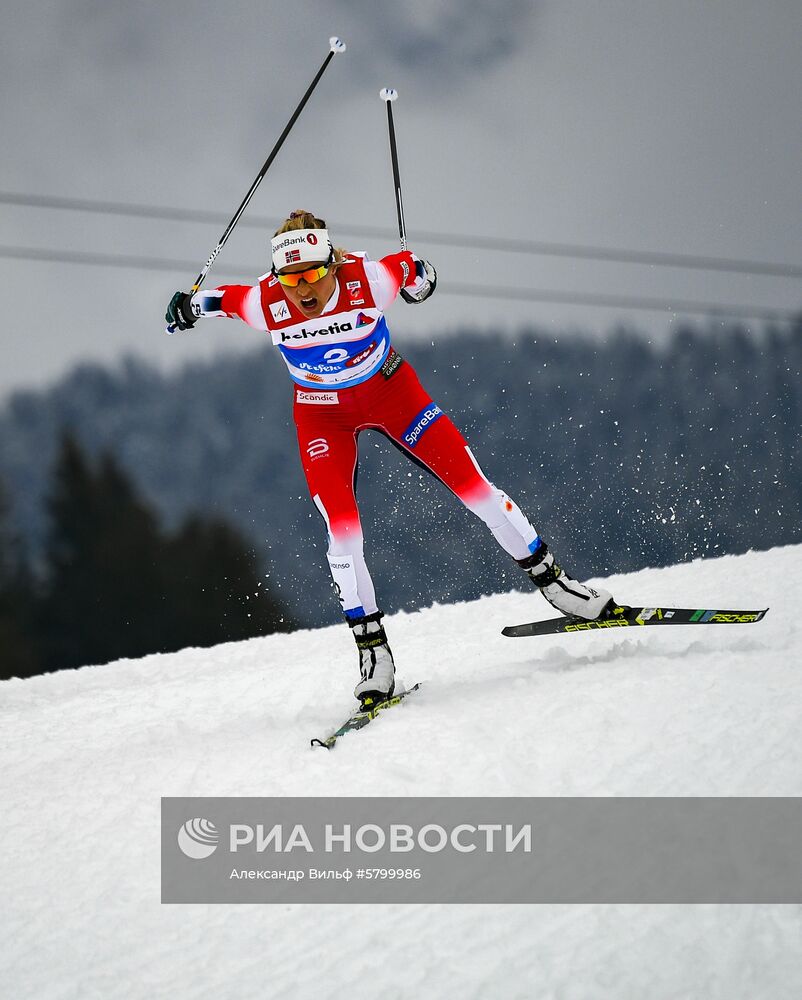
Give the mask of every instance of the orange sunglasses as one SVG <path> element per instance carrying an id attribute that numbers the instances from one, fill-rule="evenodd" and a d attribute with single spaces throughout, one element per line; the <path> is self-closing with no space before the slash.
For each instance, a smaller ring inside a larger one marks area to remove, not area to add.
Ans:
<path id="1" fill-rule="evenodd" d="M 320 280 L 329 272 L 330 268 L 328 264 L 320 267 L 300 272 L 287 274 L 276 273 L 276 276 L 281 284 L 288 287 L 297 287 L 303 279 L 309 284 L 313 284 Z"/>

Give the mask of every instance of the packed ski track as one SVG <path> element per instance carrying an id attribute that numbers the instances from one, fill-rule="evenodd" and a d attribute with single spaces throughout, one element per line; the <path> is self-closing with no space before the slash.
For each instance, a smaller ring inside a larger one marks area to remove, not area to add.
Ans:
<path id="1" fill-rule="evenodd" d="M 0 799 L 4 823 L 1 994 L 16 998 L 241 998 L 437 997 L 496 998 L 791 998 L 802 992 L 799 906 L 477 906 L 471 905 L 277 906 L 162 906 L 159 901 L 159 812 L 161 796 L 412 796 L 799 796 L 802 792 L 802 633 L 797 605 L 802 586 L 802 545 L 610 577 L 606 583 L 619 601 L 682 606 L 772 609 L 760 624 L 623 630 L 516 639 L 500 636 L 502 626 L 553 614 L 534 590 L 394 615 L 384 620 L 402 681 L 423 688 L 330 751 L 309 748 L 310 737 L 330 734 L 353 707 L 357 652 L 343 625 L 0 683 Z"/>

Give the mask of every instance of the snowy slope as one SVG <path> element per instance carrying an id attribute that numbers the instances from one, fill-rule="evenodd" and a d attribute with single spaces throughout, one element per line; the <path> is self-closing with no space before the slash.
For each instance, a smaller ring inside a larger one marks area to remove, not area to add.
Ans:
<path id="1" fill-rule="evenodd" d="M 386 624 L 403 680 L 427 682 L 418 696 L 328 753 L 308 749 L 309 736 L 325 734 L 349 709 L 357 662 L 350 635 L 343 625 L 0 684 L 0 796 L 6 845 L 0 860 L 4 898 L 0 919 L 0 995 L 17 998 L 274 997 L 535 997 L 572 998 L 799 997 L 802 915 L 797 907 L 539 906 L 162 906 L 159 902 L 159 800 L 161 795 L 801 795 L 802 791 L 802 636 L 797 609 L 802 586 L 802 546 L 615 576 L 608 582 L 619 601 L 772 608 L 760 625 L 657 629 L 512 641 L 499 635 L 500 626 L 552 613 L 536 593 L 513 593 L 391 617 Z"/>

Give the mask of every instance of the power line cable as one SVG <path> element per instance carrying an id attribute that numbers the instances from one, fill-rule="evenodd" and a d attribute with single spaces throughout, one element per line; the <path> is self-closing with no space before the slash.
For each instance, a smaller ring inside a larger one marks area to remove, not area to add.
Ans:
<path id="1" fill-rule="evenodd" d="M 604 261 L 631 264 L 791 278 L 802 278 L 802 266 L 766 261 L 652 251 L 642 251 L 564 243 L 499 238 L 491 236 L 416 230 L 416 240 L 455 248 L 493 250 L 513 253 Z M 224 224 L 225 216 L 209 210 L 172 208 L 159 206 L 67 197 L 0 192 L 0 203 L 28 207 L 87 212 L 98 214 L 194 223 Z M 353 235 L 395 240 L 397 234 L 386 228 L 345 223 L 336 227 Z M 261 216 L 251 216 L 240 220 L 242 227 L 274 230 L 282 220 Z"/>
<path id="2" fill-rule="evenodd" d="M 496 286 L 442 282 L 437 287 L 443 294 L 553 304 L 588 306 L 656 312 L 684 313 L 758 319 L 770 322 L 797 322 L 802 312 L 767 307 L 694 301 L 540 289 L 505 288 Z M 62 251 L 45 248 L 32 248 L 0 245 L 0 257 L 10 259 L 83 265 L 190 273 L 194 262 L 185 260 L 79 251 Z M 260 268 L 248 265 L 227 265 L 219 267 L 219 273 L 237 275 L 259 272 Z"/>
<path id="3" fill-rule="evenodd" d="M 802 317 L 802 306 L 797 311 L 746 305 L 704 302 L 696 300 L 668 299 L 600 293 L 566 292 L 557 290 L 517 289 L 494 286 L 477 286 L 450 282 L 443 285 L 443 290 L 449 294 L 487 298 L 538 302 L 543 303 L 630 309 L 643 311 L 662 312 L 761 319 L 770 322 L 798 322 Z"/>

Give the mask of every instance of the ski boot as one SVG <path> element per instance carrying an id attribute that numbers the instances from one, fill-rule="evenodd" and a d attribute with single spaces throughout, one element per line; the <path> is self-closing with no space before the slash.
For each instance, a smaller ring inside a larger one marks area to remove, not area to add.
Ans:
<path id="1" fill-rule="evenodd" d="M 354 694 L 364 708 L 372 707 L 392 696 L 395 685 L 395 667 L 392 652 L 388 644 L 385 630 L 381 624 L 382 612 L 378 612 L 356 619 L 349 620 L 349 625 L 353 632 L 359 653 L 361 678 L 354 690 Z"/>
<path id="2" fill-rule="evenodd" d="M 532 555 L 518 562 L 549 603 L 557 610 L 566 615 L 591 620 L 602 619 L 610 616 L 615 603 L 610 592 L 600 588 L 594 589 L 569 577 L 555 561 L 546 544 L 543 540 Z"/>

